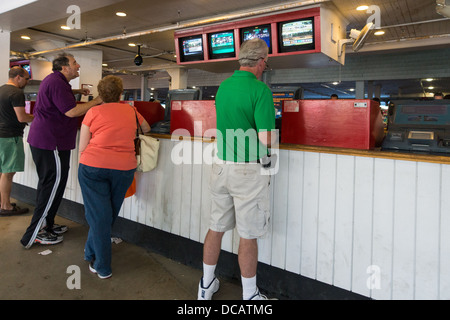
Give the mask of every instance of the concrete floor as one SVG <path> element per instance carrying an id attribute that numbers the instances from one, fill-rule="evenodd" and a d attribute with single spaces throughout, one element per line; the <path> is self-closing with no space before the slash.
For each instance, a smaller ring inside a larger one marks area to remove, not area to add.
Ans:
<path id="1" fill-rule="evenodd" d="M 35 244 L 28 250 L 23 247 L 19 241 L 29 224 L 31 219 L 33 207 L 15 200 L 19 206 L 30 208 L 30 212 L 24 215 L 12 217 L 0 217 L 0 300 L 17 299 L 45 299 L 92 300 L 99 299 L 106 300 L 123 299 L 138 300 L 142 299 L 151 300 L 196 300 L 197 294 L 198 282 L 201 276 L 201 271 L 181 264 L 132 244 L 124 242 L 117 244 L 112 243 L 112 271 L 113 275 L 110 279 L 102 280 L 88 270 L 88 264 L 83 258 L 84 246 L 88 231 L 88 227 L 57 216 L 56 223 L 68 225 L 69 229 L 64 235 L 64 242 L 54 245 L 43 245 Z M 214 296 L 214 300 L 240 300 L 242 295 L 240 283 L 236 281 L 228 281 L 221 279 L 221 289 Z M 48 256 L 39 254 L 48 249 L 52 251 Z M 72 287 L 79 284 L 80 288 L 69 289 L 67 283 Z"/>

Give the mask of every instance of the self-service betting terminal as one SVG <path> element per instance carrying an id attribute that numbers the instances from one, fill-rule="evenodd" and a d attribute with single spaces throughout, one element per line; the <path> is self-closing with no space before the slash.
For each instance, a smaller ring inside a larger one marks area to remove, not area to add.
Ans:
<path id="1" fill-rule="evenodd" d="M 389 111 L 388 128 L 387 134 L 382 145 L 382 150 L 412 152 L 439 154 L 446 155 L 450 155 L 450 100 L 432 100 L 430 101 L 393 101 L 393 109 Z"/>

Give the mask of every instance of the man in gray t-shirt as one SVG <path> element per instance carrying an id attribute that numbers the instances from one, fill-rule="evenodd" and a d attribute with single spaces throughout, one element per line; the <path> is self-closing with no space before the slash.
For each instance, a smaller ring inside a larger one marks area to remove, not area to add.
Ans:
<path id="1" fill-rule="evenodd" d="M 23 89 L 26 85 L 30 77 L 27 71 L 20 67 L 14 67 L 10 69 L 8 82 L 4 85 L 0 87 L 0 189 L 1 201 L 0 216 L 7 216 L 29 212 L 27 207 L 22 209 L 10 202 L 10 196 L 13 177 L 16 172 L 24 171 L 24 159 L 23 134 L 26 123 L 33 121 L 33 116 L 25 113 L 25 99 Z"/>

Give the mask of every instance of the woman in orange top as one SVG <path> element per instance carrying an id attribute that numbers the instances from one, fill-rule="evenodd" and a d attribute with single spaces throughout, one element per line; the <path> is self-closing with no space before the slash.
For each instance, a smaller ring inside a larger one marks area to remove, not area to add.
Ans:
<path id="1" fill-rule="evenodd" d="M 137 118 L 144 133 L 150 131 L 150 127 L 146 120 L 139 114 L 133 106 L 119 102 L 123 89 L 122 79 L 115 76 L 107 76 L 98 83 L 98 92 L 104 103 L 90 109 L 86 114 L 81 126 L 79 147 L 80 155 L 80 161 L 78 175 L 83 197 L 86 218 L 90 227 L 85 248 L 85 260 L 90 262 L 89 269 L 103 279 L 111 277 L 111 228 L 120 210 L 127 190 L 132 183 L 137 164 L 135 155 L 134 142 L 137 126 Z"/>

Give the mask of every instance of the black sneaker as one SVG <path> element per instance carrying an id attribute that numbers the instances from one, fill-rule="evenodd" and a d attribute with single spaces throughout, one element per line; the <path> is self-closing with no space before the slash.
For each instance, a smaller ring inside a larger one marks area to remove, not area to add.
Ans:
<path id="1" fill-rule="evenodd" d="M 63 236 L 60 236 L 56 234 L 43 230 L 38 233 L 34 242 L 37 243 L 45 245 L 50 245 L 59 243 L 63 241 Z"/>
<path id="2" fill-rule="evenodd" d="M 51 231 L 56 234 L 59 235 L 65 233 L 67 230 L 68 232 L 68 227 L 65 225 L 54 224 L 52 229 Z"/>

